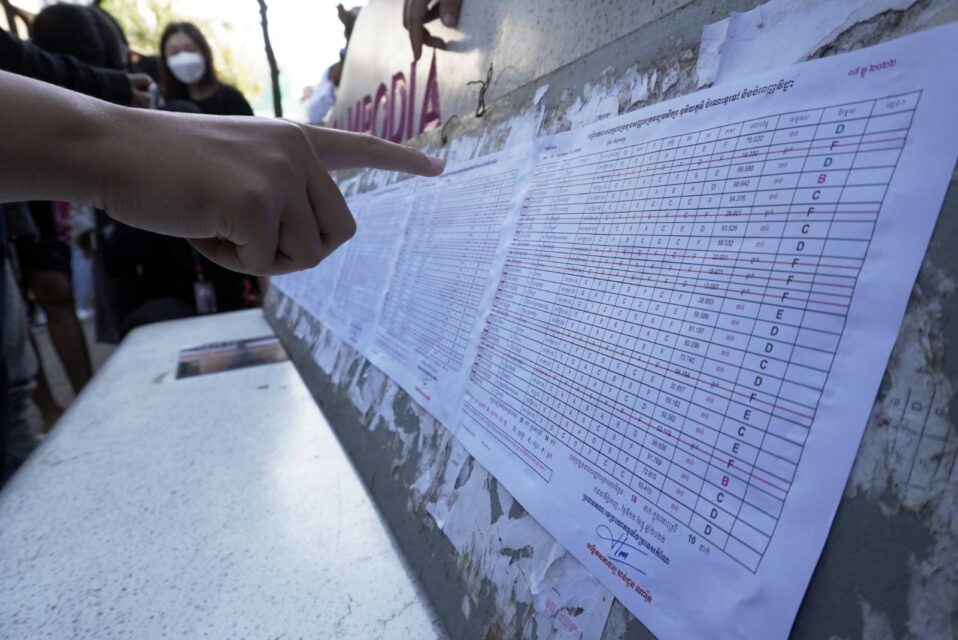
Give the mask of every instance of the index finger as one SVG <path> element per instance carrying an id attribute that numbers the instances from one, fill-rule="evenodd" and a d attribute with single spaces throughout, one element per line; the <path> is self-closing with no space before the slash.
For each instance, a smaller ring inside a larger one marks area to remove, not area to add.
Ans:
<path id="1" fill-rule="evenodd" d="M 142 73 L 132 73 L 127 75 L 132 86 L 141 89 L 146 89 L 154 81 L 149 75 Z"/>
<path id="2" fill-rule="evenodd" d="M 461 10 L 462 0 L 440 0 L 440 15 L 442 24 L 448 27 L 455 28 L 458 24 L 459 18 Z"/>
<path id="3" fill-rule="evenodd" d="M 410 0 L 404 4 L 404 24 L 409 34 L 410 41 L 413 51 L 415 61 L 419 60 L 421 56 L 425 32 L 424 24 L 426 20 L 426 16 L 428 9 L 428 0 Z"/>
<path id="4" fill-rule="evenodd" d="M 403 172 L 426 176 L 436 176 L 442 173 L 445 165 L 442 160 L 432 157 L 412 148 L 390 142 L 368 135 L 303 125 L 304 130 L 316 157 L 327 170 L 355 168 L 372 168 Z"/>

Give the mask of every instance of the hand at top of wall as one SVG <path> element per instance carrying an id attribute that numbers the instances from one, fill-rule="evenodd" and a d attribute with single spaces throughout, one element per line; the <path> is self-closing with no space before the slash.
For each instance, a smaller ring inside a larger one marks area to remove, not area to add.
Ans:
<path id="1" fill-rule="evenodd" d="M 443 49 L 447 48 L 445 41 L 433 35 L 426 29 L 425 24 L 438 18 L 446 27 L 457 27 L 463 0 L 405 0 L 403 10 L 403 26 L 408 30 L 415 60 L 419 60 L 422 54 L 423 45 Z"/>

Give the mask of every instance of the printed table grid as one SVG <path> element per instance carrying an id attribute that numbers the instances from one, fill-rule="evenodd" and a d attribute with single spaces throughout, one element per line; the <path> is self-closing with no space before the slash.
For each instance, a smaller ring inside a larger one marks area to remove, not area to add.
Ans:
<path id="1" fill-rule="evenodd" d="M 852 294 L 919 97 L 918 93 L 761 118 L 599 153 L 540 160 L 527 192 L 470 379 L 521 417 L 494 435 L 522 457 L 540 456 L 560 442 L 649 502 L 755 572 L 777 524 L 842 333 Z M 481 423 L 467 398 L 466 419 Z"/>
<path id="2" fill-rule="evenodd" d="M 332 297 L 335 302 L 328 310 L 329 317 L 349 329 L 350 333 L 359 331 L 376 316 L 380 297 L 388 284 L 387 278 L 399 248 L 396 237 L 402 230 L 403 217 L 398 211 L 405 207 L 406 191 L 395 189 L 360 200 L 355 211 L 358 228 L 356 238 L 342 249 L 345 253 L 344 261 L 332 292 Z"/>
<path id="3" fill-rule="evenodd" d="M 482 179 L 455 176 L 442 182 L 422 188 L 417 196 L 394 276 L 387 293 L 376 342 L 383 350 L 397 356 L 393 344 L 411 343 L 417 352 L 425 357 L 429 369 L 452 371 L 459 369 L 463 361 L 485 283 L 497 250 L 502 223 L 508 211 L 509 197 L 514 188 L 517 172 L 513 170 Z M 440 325 L 445 331 L 435 331 Z"/>

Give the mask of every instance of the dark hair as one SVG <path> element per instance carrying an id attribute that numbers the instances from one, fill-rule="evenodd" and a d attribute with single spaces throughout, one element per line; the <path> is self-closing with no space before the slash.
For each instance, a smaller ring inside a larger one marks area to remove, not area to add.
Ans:
<path id="1" fill-rule="evenodd" d="M 165 54 L 165 46 L 170 37 L 178 33 L 183 33 L 196 43 L 206 63 L 206 71 L 198 83 L 209 86 L 218 82 L 213 62 L 210 46 L 200 30 L 194 24 L 187 22 L 178 22 L 167 25 L 162 34 L 159 47 L 160 63 L 159 84 L 163 95 L 167 100 L 182 99 L 189 99 L 188 86 L 175 78 L 169 68 Z"/>
<path id="2" fill-rule="evenodd" d="M 107 45 L 104 41 L 98 28 L 96 19 L 88 7 L 68 4 L 49 5 L 38 13 L 31 26 L 31 39 L 37 46 L 50 53 L 71 55 L 83 62 L 95 66 L 107 66 Z"/>
<path id="3" fill-rule="evenodd" d="M 93 13 L 98 31 L 107 45 L 106 58 L 106 66 L 116 69 L 125 69 L 129 66 L 130 60 L 129 42 L 123 29 L 116 19 L 109 13 L 98 7 L 90 6 L 89 10 Z"/>

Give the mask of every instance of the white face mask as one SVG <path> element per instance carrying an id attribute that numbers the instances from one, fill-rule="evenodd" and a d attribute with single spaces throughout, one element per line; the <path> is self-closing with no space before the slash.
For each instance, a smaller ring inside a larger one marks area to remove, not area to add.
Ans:
<path id="1" fill-rule="evenodd" d="M 183 51 L 167 58 L 167 63 L 173 76 L 182 83 L 189 85 L 193 84 L 200 80 L 204 75 L 206 71 L 206 65 L 203 56 L 199 53 L 187 51 Z"/>

